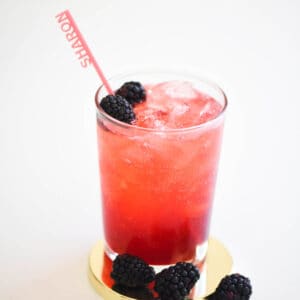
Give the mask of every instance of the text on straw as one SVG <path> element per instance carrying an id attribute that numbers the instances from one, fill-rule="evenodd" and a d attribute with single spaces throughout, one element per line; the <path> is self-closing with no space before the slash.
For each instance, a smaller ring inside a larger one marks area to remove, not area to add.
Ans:
<path id="1" fill-rule="evenodd" d="M 56 16 L 57 21 L 60 25 L 60 29 L 65 33 L 65 36 L 67 40 L 71 45 L 71 46 L 75 51 L 75 53 L 80 62 L 81 66 L 85 68 L 91 64 L 92 62 L 90 57 L 87 51 L 84 47 L 84 43 L 82 42 L 76 29 L 69 18 L 68 19 L 68 15 L 67 11 L 62 12 L 57 15 Z"/>

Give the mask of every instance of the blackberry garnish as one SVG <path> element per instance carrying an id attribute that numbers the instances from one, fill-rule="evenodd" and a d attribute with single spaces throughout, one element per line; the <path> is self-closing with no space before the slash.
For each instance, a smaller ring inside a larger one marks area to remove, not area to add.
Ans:
<path id="1" fill-rule="evenodd" d="M 116 92 L 116 94 L 121 96 L 125 98 L 129 103 L 133 105 L 137 103 L 139 103 L 145 101 L 146 97 L 146 92 L 143 86 L 142 86 L 140 82 L 132 81 L 131 81 L 123 84 Z"/>
<path id="2" fill-rule="evenodd" d="M 146 262 L 139 258 L 128 254 L 122 254 L 117 256 L 113 263 L 113 268 L 111 274 L 111 276 L 115 281 L 118 284 L 129 287 L 139 287 L 144 286 L 154 280 L 155 276 L 155 273 L 153 268 L 149 266 Z"/>
<path id="3" fill-rule="evenodd" d="M 197 268 L 191 263 L 180 262 L 173 266 L 166 269 L 157 274 L 154 287 L 155 291 L 159 294 L 161 300 L 182 300 L 188 295 L 195 284 L 200 277 L 200 274 Z"/>
<path id="4" fill-rule="evenodd" d="M 135 115 L 133 111 L 133 109 L 130 103 L 124 98 L 118 95 L 114 96 L 115 95 L 108 95 L 102 99 L 100 103 L 100 105 L 106 113 L 122 122 L 130 123 L 135 119 Z"/>
<path id="5" fill-rule="evenodd" d="M 207 297 L 207 299 L 212 300 L 248 300 L 250 297 L 252 293 L 252 288 L 250 280 L 246 277 L 242 275 L 238 274 L 231 274 L 233 275 L 228 275 L 223 278 L 214 293 Z"/>

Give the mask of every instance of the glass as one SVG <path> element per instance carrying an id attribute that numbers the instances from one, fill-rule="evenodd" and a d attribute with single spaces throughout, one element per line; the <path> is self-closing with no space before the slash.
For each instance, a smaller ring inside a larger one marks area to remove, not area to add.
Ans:
<path id="1" fill-rule="evenodd" d="M 103 111 L 99 104 L 100 100 L 107 94 L 103 86 L 98 89 L 95 99 L 97 110 L 97 126 L 100 178 L 102 201 L 103 222 L 106 254 L 113 259 L 116 254 L 127 253 L 141 257 L 148 263 L 154 265 L 167 265 L 182 261 L 201 261 L 205 258 L 218 165 L 225 112 L 227 104 L 226 96 L 218 86 L 193 74 L 159 71 L 139 72 L 113 78 L 109 81 L 114 91 L 124 83 L 131 80 L 154 84 L 172 80 L 182 80 L 191 82 L 198 90 L 212 97 L 222 105 L 222 111 L 216 118 L 199 125 L 186 128 L 172 129 L 154 129 L 138 127 L 115 120 Z"/>

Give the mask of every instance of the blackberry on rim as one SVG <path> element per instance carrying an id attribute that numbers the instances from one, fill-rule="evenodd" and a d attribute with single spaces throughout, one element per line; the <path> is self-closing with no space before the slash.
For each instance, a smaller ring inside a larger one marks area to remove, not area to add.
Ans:
<path id="1" fill-rule="evenodd" d="M 123 122 L 130 123 L 135 119 L 135 115 L 133 109 L 131 105 L 126 99 L 121 96 L 117 95 L 108 95 L 105 97 L 101 99 L 100 105 L 106 113 L 118 120 Z"/>
<path id="2" fill-rule="evenodd" d="M 134 105 L 138 103 L 142 102 L 146 100 L 146 92 L 144 88 L 140 82 L 134 81 L 130 81 L 125 83 L 116 91 L 116 94 L 121 96 L 125 98 L 130 104 Z"/>

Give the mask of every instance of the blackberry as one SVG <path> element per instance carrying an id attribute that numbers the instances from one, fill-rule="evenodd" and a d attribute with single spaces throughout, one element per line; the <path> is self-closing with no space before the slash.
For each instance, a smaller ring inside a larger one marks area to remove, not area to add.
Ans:
<path id="1" fill-rule="evenodd" d="M 116 94 L 121 96 L 125 98 L 129 103 L 133 105 L 137 103 L 139 103 L 145 101 L 146 97 L 146 92 L 143 86 L 142 86 L 140 82 L 132 81 L 131 81 L 123 84 L 116 92 Z"/>
<path id="2" fill-rule="evenodd" d="M 133 109 L 130 103 L 124 98 L 118 95 L 114 96 L 112 95 L 108 95 L 102 99 L 100 103 L 100 105 L 106 113 L 115 118 L 119 120 L 127 123 L 131 123 L 135 118 L 135 113 L 134 115 Z"/>
<path id="3" fill-rule="evenodd" d="M 154 287 L 155 291 L 159 294 L 161 300 L 183 300 L 189 293 L 192 288 L 200 277 L 200 274 L 197 268 L 191 263 L 180 262 L 173 266 L 172 266 L 164 270 L 157 274 Z"/>
<path id="4" fill-rule="evenodd" d="M 153 268 L 149 266 L 146 262 L 139 258 L 135 256 L 127 254 L 122 254 L 117 256 L 113 263 L 113 269 L 111 273 L 111 277 L 115 280 L 116 283 L 129 287 L 139 287 L 144 286 L 154 280 L 155 276 L 155 273 Z"/>
<path id="5" fill-rule="evenodd" d="M 116 284 L 112 286 L 112 289 L 120 294 L 131 298 L 143 300 L 153 300 L 155 299 L 152 293 L 146 286 L 138 287 L 128 287 L 118 284 Z"/>
<path id="6" fill-rule="evenodd" d="M 250 297 L 252 293 L 252 288 L 250 280 L 242 275 L 238 274 L 231 274 L 233 275 L 228 275 L 223 278 L 217 288 L 215 292 L 208 297 L 207 298 L 207 299 L 214 300 L 248 300 Z"/>

